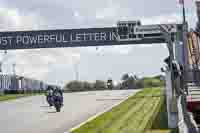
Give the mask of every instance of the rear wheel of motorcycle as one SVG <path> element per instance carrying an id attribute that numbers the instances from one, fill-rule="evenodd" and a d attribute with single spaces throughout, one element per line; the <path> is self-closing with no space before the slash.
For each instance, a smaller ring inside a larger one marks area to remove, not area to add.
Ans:
<path id="1" fill-rule="evenodd" d="M 57 106 L 56 109 L 57 112 L 60 112 L 60 107 Z"/>

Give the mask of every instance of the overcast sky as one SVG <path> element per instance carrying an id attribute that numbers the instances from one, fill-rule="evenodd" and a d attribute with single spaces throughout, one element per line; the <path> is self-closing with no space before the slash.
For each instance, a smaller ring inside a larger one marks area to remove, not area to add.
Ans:
<path id="1" fill-rule="evenodd" d="M 142 24 L 149 24 L 170 23 L 175 22 L 179 23 L 182 21 L 181 16 L 181 7 L 176 0 L 154 0 L 150 1 L 146 0 L 68 0 L 0 0 L 0 31 L 27 30 L 56 29 L 99 27 L 114 26 L 118 20 L 141 20 Z M 46 49 L 9 51 L 5 56 L 3 52 L 0 52 L 1 59 L 4 63 L 3 67 L 4 73 L 12 73 L 12 64 L 16 62 L 16 74 L 42 80 L 52 83 L 57 83 L 61 85 L 71 80 L 75 80 L 75 66 L 78 66 L 79 75 L 79 79 L 93 81 L 97 79 L 106 80 L 109 76 L 115 80 L 119 80 L 122 74 L 126 72 L 136 74 L 139 76 L 152 76 L 160 73 L 160 69 L 163 65 L 163 60 L 168 54 L 165 45 L 143 45 L 137 46 L 129 45 L 127 46 L 115 46 L 99 47 L 97 50 L 95 47 L 85 48 L 68 48 Z M 185 0 L 187 20 L 188 20 L 190 27 L 194 27 L 196 22 L 196 11 L 194 0 Z"/>

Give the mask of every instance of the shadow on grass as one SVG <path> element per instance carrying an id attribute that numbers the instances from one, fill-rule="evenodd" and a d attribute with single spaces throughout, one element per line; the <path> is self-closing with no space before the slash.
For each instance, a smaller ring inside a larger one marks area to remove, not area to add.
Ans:
<path id="1" fill-rule="evenodd" d="M 159 112 L 155 120 L 154 121 L 154 122 L 149 132 L 147 133 L 178 133 L 178 128 L 174 129 L 169 129 L 168 124 L 167 110 L 166 105 L 166 100 L 164 100 L 164 103 L 163 103 Z"/>

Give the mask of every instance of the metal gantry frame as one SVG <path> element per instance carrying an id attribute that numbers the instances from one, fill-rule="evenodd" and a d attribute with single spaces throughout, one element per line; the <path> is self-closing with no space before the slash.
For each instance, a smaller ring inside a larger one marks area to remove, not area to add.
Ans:
<path id="1" fill-rule="evenodd" d="M 184 62 L 184 70 L 186 70 L 187 64 L 187 46 L 186 48 L 187 40 L 185 37 L 188 28 L 181 24 L 164 24 L 146 25 L 142 25 L 140 21 L 120 21 L 117 23 L 117 27 L 94 28 L 76 29 L 69 29 L 51 30 L 29 31 L 22 31 L 4 32 L 0 32 L 0 50 L 21 49 L 49 48 L 64 47 L 84 47 L 93 46 L 97 47 L 99 46 L 118 45 L 122 45 L 133 44 L 137 45 L 142 44 L 155 44 L 166 43 L 168 48 L 170 59 L 170 69 L 172 73 L 172 88 L 174 88 L 174 78 L 172 64 L 172 60 L 174 60 L 173 43 L 176 39 L 172 37 L 172 31 L 174 35 L 179 31 L 178 26 L 183 26 L 184 35 L 183 36 L 183 42 L 184 46 L 183 50 L 184 54 L 183 58 Z"/>

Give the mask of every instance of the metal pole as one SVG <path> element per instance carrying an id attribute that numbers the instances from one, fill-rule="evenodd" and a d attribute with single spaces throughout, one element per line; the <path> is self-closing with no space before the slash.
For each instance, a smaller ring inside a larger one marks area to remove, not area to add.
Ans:
<path id="1" fill-rule="evenodd" d="M 171 82 L 171 86 L 172 92 L 171 94 L 172 98 L 169 104 L 170 104 L 170 110 L 169 108 L 170 113 L 174 113 L 176 114 L 178 110 L 177 108 L 176 93 L 175 86 L 175 82 L 173 66 L 172 62 L 174 59 L 174 55 L 173 44 L 172 35 L 169 31 L 165 30 L 161 25 L 160 28 L 165 38 L 169 52 L 169 61 L 170 59 L 169 66 L 171 68 L 169 68 L 171 72 L 171 78 L 170 76 Z"/>
<path id="2" fill-rule="evenodd" d="M 186 1 L 182 0 L 182 16 L 183 20 L 182 29 L 182 37 L 183 41 L 182 39 L 183 45 L 183 86 L 187 92 L 187 82 L 186 84 L 188 76 L 188 72 L 187 71 L 189 70 L 188 63 L 188 53 L 187 42 L 187 38 L 188 26 L 186 21 L 185 8 L 185 2 Z"/>
<path id="3" fill-rule="evenodd" d="M 13 63 L 13 75 L 16 75 L 16 63 Z"/>
<path id="4" fill-rule="evenodd" d="M 79 78 L 79 73 L 78 68 L 78 64 L 79 63 L 75 64 L 75 71 L 76 79 L 78 82 Z"/>
<path id="5" fill-rule="evenodd" d="M 174 88 L 174 75 L 172 61 L 174 60 L 174 56 L 173 43 L 171 33 L 165 30 L 165 28 L 164 30 L 162 26 L 160 26 L 161 31 L 162 31 L 166 41 L 169 52 L 170 64 L 169 63 L 170 67 L 169 65 L 171 73 L 172 87 L 172 89 L 173 91 L 172 90 L 173 96 L 175 91 Z"/>
<path id="6" fill-rule="evenodd" d="M 186 20 L 185 11 L 185 4 L 184 0 L 181 1 L 183 1 L 182 5 L 183 19 L 183 24 L 182 31 L 183 29 L 182 33 L 183 31 L 182 37 L 183 35 L 183 58 L 184 66 L 184 70 L 186 70 L 188 65 L 188 56 L 187 41 L 187 29 L 188 29 Z"/>
<path id="7" fill-rule="evenodd" d="M 184 0 L 182 0 L 183 2 L 182 6 L 183 12 L 183 23 L 187 22 L 186 21 L 185 12 L 185 4 Z"/>

